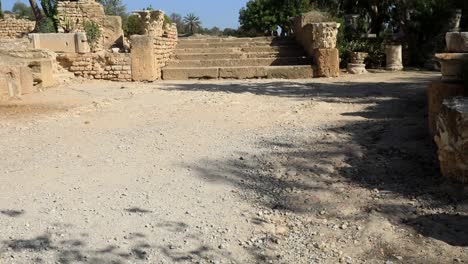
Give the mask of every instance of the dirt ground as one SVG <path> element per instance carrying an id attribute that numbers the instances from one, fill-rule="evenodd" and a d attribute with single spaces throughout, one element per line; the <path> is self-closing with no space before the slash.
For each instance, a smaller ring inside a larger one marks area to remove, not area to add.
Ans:
<path id="1" fill-rule="evenodd" d="M 326 263 L 468 263 L 468 188 L 448 182 L 440 176 L 433 144 L 427 128 L 426 90 L 429 81 L 438 77 L 436 73 L 414 72 L 378 73 L 329 79 L 294 81 L 273 80 L 162 82 L 145 84 L 78 81 L 15 101 L 0 103 L 0 263 Z"/>

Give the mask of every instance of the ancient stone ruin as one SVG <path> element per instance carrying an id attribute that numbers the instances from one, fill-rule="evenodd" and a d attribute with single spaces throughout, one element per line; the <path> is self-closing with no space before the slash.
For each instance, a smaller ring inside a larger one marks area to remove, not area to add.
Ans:
<path id="1" fill-rule="evenodd" d="M 336 47 L 339 24 L 327 22 L 312 22 L 307 14 L 296 18 L 294 22 L 296 39 L 278 39 L 271 37 L 249 38 L 179 39 L 176 25 L 165 22 L 164 12 L 159 10 L 143 10 L 134 12 L 140 23 L 142 35 L 134 35 L 128 40 L 124 38 L 121 17 L 106 16 L 102 5 L 93 0 L 59 0 L 58 5 L 59 33 L 29 33 L 34 27 L 34 22 L 10 18 L 0 21 L 0 40 L 15 39 L 27 36 L 29 41 L 21 40 L 10 42 L 4 45 L 14 46 L 21 42 L 22 47 L 16 50 L 4 48 L 1 54 L 3 63 L 11 63 L 12 67 L 4 68 L 2 74 L 1 90 L 10 97 L 17 97 L 25 92 L 46 88 L 53 82 L 54 75 L 65 70 L 77 77 L 116 81 L 142 81 L 219 78 L 241 79 L 256 78 L 279 78 L 290 79 L 339 76 L 339 53 Z M 91 21 L 98 25 L 102 33 L 96 48 L 91 49 L 83 26 L 86 21 Z"/>
<path id="2" fill-rule="evenodd" d="M 468 99 L 468 90 L 465 83 L 468 79 L 468 32 L 447 32 L 446 39 L 448 53 L 436 54 L 436 56 L 440 62 L 442 67 L 442 79 L 432 83 L 428 91 L 429 105 L 429 123 L 431 132 L 435 134 L 435 138 L 438 148 L 439 158 L 442 174 L 447 177 L 462 182 L 468 182 Z"/>

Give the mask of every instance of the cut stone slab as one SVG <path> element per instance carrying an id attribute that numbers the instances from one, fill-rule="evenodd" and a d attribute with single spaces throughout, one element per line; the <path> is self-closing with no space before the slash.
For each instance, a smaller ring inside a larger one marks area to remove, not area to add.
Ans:
<path id="1" fill-rule="evenodd" d="M 200 79 L 217 79 L 219 75 L 219 68 L 215 67 L 207 68 L 175 68 L 165 67 L 162 72 L 162 78 L 165 80 L 177 80 Z"/>
<path id="2" fill-rule="evenodd" d="M 225 68 L 220 68 L 219 74 L 219 78 L 236 79 L 243 79 L 262 78 L 266 78 L 268 74 L 265 68 L 266 67 L 223 67 Z"/>
<path id="3" fill-rule="evenodd" d="M 464 64 L 468 63 L 468 53 L 442 53 L 435 55 L 437 59 L 441 64 L 441 71 L 443 80 L 462 80 L 464 75 L 468 74 L 468 73 L 464 72 Z"/>
<path id="4" fill-rule="evenodd" d="M 444 101 L 437 123 L 437 133 L 435 138 L 438 148 L 438 154 L 442 175 L 448 178 L 464 183 L 468 183 L 468 97 L 455 97 Z"/>
<path id="5" fill-rule="evenodd" d="M 315 69 L 312 65 L 309 65 L 305 66 L 293 66 L 271 67 L 266 67 L 267 74 L 267 78 L 272 79 L 305 79 L 314 78 L 314 73 Z"/>
<path id="6" fill-rule="evenodd" d="M 263 58 L 241 59 L 232 59 L 198 60 L 190 60 L 172 61 L 167 64 L 168 67 L 224 67 L 247 66 L 260 66 L 283 65 L 304 65 L 308 64 L 309 60 L 304 57 L 282 57 L 280 58 Z"/>

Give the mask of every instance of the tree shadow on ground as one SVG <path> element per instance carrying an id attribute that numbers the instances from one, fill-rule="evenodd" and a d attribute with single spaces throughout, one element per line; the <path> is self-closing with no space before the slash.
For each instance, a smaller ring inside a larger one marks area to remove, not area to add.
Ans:
<path id="1" fill-rule="evenodd" d="M 11 252 L 20 253 L 24 253 L 35 257 L 34 263 L 48 263 L 52 261 L 55 263 L 66 264 L 86 262 L 86 263 L 101 264 L 109 263 L 116 264 L 124 263 L 146 262 L 148 255 L 148 251 L 153 247 L 144 241 L 145 236 L 128 237 L 131 245 L 129 250 L 123 250 L 116 244 L 103 246 L 101 249 L 97 248 L 90 248 L 86 241 L 87 234 L 82 234 L 82 237 L 78 238 L 66 239 L 62 238 L 57 234 L 53 234 L 48 231 L 43 234 L 32 238 L 11 239 L 0 242 L 0 253 Z"/>
<path id="2" fill-rule="evenodd" d="M 466 245 L 466 237 L 457 235 L 446 238 L 438 232 L 417 228 L 418 224 L 430 220 L 436 225 L 447 226 L 448 222 L 466 221 L 466 216 L 442 215 L 415 215 L 409 213 L 407 202 L 416 201 L 419 209 L 437 208 L 450 213 L 456 205 L 468 200 L 467 195 L 463 187 L 441 177 L 438 166 L 435 147 L 428 131 L 426 90 L 431 77 L 423 76 L 419 78 L 396 79 L 384 82 L 310 83 L 281 82 L 218 84 L 175 84 L 167 90 L 200 91 L 231 93 L 245 93 L 324 102 L 361 104 L 365 105 L 365 111 L 345 113 L 344 115 L 362 117 L 362 121 L 349 122 L 339 126 L 329 126 L 323 130 L 325 137 L 320 140 L 311 140 L 307 138 L 296 138 L 291 135 L 280 138 L 263 138 L 257 143 L 258 147 L 266 150 L 264 155 L 257 156 L 246 153 L 235 153 L 238 158 L 229 160 L 203 160 L 197 168 L 199 176 L 207 180 L 223 181 L 245 191 L 248 199 L 254 203 L 259 203 L 269 208 L 286 210 L 296 213 L 313 210 L 317 212 L 330 206 L 326 198 L 329 194 L 343 198 L 341 202 L 346 203 L 347 196 L 341 193 L 347 186 L 357 186 L 371 191 L 375 190 L 400 198 L 401 203 L 388 208 L 376 208 L 382 206 L 375 203 L 370 205 L 388 216 L 392 220 L 407 224 L 423 235 L 433 237 L 453 245 Z M 344 141 L 327 138 L 327 132 L 350 140 Z M 348 166 L 336 166 L 335 162 L 343 156 Z M 465 234 L 466 225 L 454 225 Z M 356 218 L 366 216 L 357 214 Z M 356 147 L 363 152 L 356 151 Z"/>

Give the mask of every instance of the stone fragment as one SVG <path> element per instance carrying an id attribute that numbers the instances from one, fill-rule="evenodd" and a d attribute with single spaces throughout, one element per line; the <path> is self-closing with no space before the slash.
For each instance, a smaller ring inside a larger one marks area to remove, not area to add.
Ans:
<path id="1" fill-rule="evenodd" d="M 429 130 L 433 135 L 436 131 L 436 125 L 438 116 L 441 110 L 443 101 L 446 99 L 457 96 L 468 96 L 468 91 L 463 84 L 457 83 L 451 83 L 440 81 L 435 81 L 430 84 L 428 91 L 428 116 Z"/>
<path id="2" fill-rule="evenodd" d="M 448 178 L 464 183 L 468 183 L 468 97 L 455 97 L 444 101 L 441 112 L 438 119 L 437 126 L 437 133 L 435 138 L 438 148 L 438 154 L 442 175 Z"/>
<path id="3" fill-rule="evenodd" d="M 366 64 L 352 63 L 348 63 L 347 68 L 348 73 L 353 74 L 362 74 L 367 73 L 366 66 Z"/>

